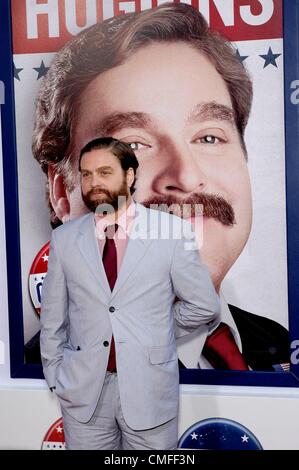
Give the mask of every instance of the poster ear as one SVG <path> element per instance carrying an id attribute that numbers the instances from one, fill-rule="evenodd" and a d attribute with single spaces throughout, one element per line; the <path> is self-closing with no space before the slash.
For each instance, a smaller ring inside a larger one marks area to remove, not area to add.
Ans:
<path id="1" fill-rule="evenodd" d="M 49 196 L 51 204 L 56 215 L 62 222 L 66 222 L 69 218 L 70 210 L 70 206 L 68 197 L 63 176 L 62 174 L 57 172 L 57 171 L 53 165 L 49 165 L 48 169 L 49 191 Z"/>

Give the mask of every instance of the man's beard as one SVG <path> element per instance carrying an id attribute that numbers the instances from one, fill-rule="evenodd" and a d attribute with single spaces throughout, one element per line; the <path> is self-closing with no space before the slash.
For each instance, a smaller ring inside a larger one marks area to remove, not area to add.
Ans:
<path id="1" fill-rule="evenodd" d="M 199 215 L 214 218 L 224 225 L 229 226 L 233 226 L 236 222 L 233 208 L 229 202 L 228 202 L 222 197 L 218 195 L 201 193 L 203 194 L 194 194 L 184 199 L 173 196 L 156 196 L 146 199 L 143 203 L 144 206 L 158 209 L 162 211 L 169 212 L 181 217 L 186 218 L 195 217 Z M 197 211 L 197 209 L 201 209 L 202 205 L 202 210 Z"/>
<path id="2" fill-rule="evenodd" d="M 96 212 L 99 214 L 107 213 L 111 213 L 111 207 L 116 212 L 120 207 L 118 202 L 124 203 L 129 195 L 129 187 L 128 189 L 126 178 L 124 178 L 122 183 L 118 191 L 111 191 L 97 187 L 94 188 L 84 195 L 82 191 L 81 192 L 83 201 L 89 210 L 95 213 Z M 105 197 L 93 199 L 90 197 L 97 194 L 105 195 Z"/>

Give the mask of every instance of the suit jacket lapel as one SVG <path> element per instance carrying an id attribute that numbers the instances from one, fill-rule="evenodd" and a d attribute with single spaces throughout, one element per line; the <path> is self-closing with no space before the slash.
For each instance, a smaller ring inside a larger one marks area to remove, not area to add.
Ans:
<path id="1" fill-rule="evenodd" d="M 148 213 L 143 205 L 136 203 L 136 212 L 134 221 L 126 249 L 114 288 L 111 295 L 113 297 L 123 285 L 130 275 L 138 265 L 145 254 L 150 244 L 150 225 L 147 217 Z"/>
<path id="2" fill-rule="evenodd" d="M 108 296 L 112 298 L 119 290 L 144 256 L 150 244 L 150 224 L 148 218 L 148 212 L 145 207 L 140 204 L 136 203 L 136 212 L 132 228 L 120 270 L 113 291 L 111 292 L 102 260 L 97 240 L 95 234 L 94 214 L 92 213 L 84 217 L 78 236 L 78 246 L 89 268 L 100 283 L 103 289 Z"/>
<path id="3" fill-rule="evenodd" d="M 97 239 L 95 233 L 95 229 L 94 214 L 90 213 L 83 219 L 77 242 L 80 250 L 89 268 L 95 276 L 100 283 L 103 289 L 108 296 L 112 295 L 101 257 Z"/>

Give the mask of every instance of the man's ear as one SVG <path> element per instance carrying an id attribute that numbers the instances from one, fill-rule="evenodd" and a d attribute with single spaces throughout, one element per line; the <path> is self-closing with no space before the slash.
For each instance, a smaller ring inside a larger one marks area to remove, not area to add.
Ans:
<path id="1" fill-rule="evenodd" d="M 67 193 L 66 191 L 65 184 L 62 174 L 57 172 L 57 171 L 53 165 L 48 165 L 49 194 L 50 202 L 56 215 L 62 222 L 66 222 L 69 218 L 70 210 L 70 205 Z"/>
<path id="2" fill-rule="evenodd" d="M 128 186 L 131 187 L 134 181 L 135 177 L 133 168 L 130 167 L 127 171 L 126 175 L 127 181 Z"/>

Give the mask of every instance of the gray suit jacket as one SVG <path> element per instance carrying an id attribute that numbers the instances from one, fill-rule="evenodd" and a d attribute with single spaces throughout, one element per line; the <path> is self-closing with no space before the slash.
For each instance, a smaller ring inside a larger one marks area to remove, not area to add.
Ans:
<path id="1" fill-rule="evenodd" d="M 48 271 L 43 286 L 41 313 L 41 351 L 44 374 L 49 387 L 56 386 L 56 393 L 63 408 L 78 421 L 85 422 L 90 420 L 100 396 L 106 371 L 112 334 L 115 340 L 119 389 L 124 418 L 132 429 L 148 429 L 164 423 L 177 415 L 179 391 L 179 378 L 174 326 L 174 321 L 188 333 L 207 323 L 211 329 L 217 323 L 220 309 L 219 300 L 212 284 L 208 270 L 201 262 L 190 223 L 177 217 L 136 204 L 136 217 L 118 277 L 112 293 L 109 286 L 101 258 L 95 233 L 94 215 L 91 213 L 57 228 L 52 235 Z M 170 239 L 164 238 L 169 223 L 174 236 Z M 181 300 L 173 304 L 176 295 Z"/>

